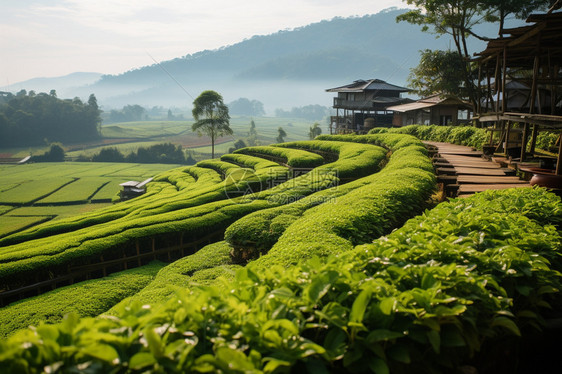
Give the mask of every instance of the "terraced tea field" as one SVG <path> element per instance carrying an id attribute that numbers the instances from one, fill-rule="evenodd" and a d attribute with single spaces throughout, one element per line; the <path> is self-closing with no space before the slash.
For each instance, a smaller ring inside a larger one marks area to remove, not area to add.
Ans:
<path id="1" fill-rule="evenodd" d="M 119 184 L 131 180 L 143 180 L 165 170 L 172 168 L 175 165 L 137 164 L 79 163 L 38 163 L 22 165 L 0 165 L 0 237 L 4 236 L 49 220 L 85 213 L 111 205 L 112 198 L 116 196 L 120 189 Z"/>
<path id="2" fill-rule="evenodd" d="M 562 203 L 559 197 L 545 190 L 529 188 L 487 192 L 438 204 L 433 197 L 437 187 L 433 166 L 421 141 L 412 135 L 380 132 L 367 135 L 321 136 L 313 140 L 244 148 L 218 158 L 161 172 L 147 186 L 147 193 L 137 198 L 83 214 L 44 223 L 0 238 L 0 321 L 7 321 L 0 333 L 9 337 L 0 341 L 0 372 L 78 371 L 105 372 L 327 372 L 358 373 L 456 372 L 494 364 L 499 354 L 509 355 L 509 362 L 519 359 L 517 345 L 546 326 L 545 320 L 562 309 L 561 243 Z M 42 209 L 45 200 L 60 201 L 60 192 L 74 183 L 69 175 L 60 174 L 49 196 L 26 194 L 21 199 L 36 205 L 19 209 Z M 58 321 L 66 311 L 74 312 L 60 323 L 50 326 L 39 321 Z M 0 206 L 3 216 L 17 210 L 13 204 Z M 84 188 L 72 201 L 81 201 L 91 190 Z M 114 177 L 125 170 L 107 170 L 103 177 Z M 9 192 L 18 182 L 7 181 L 4 190 Z M 40 325 L 26 330 L 27 320 Z M 57 305 L 53 316 L 43 311 Z"/>

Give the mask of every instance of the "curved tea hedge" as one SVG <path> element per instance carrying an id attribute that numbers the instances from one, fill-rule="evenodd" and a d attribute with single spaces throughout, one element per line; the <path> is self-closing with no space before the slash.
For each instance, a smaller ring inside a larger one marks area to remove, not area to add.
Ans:
<path id="1" fill-rule="evenodd" d="M 318 167 L 317 170 L 335 169 L 340 179 L 356 178 L 366 176 L 377 172 L 383 167 L 386 162 L 386 152 L 384 148 L 371 146 L 363 144 L 334 141 L 311 141 L 306 141 L 283 143 L 276 145 L 282 147 L 301 149 L 314 152 L 315 151 L 330 153 L 337 156 L 337 160 L 333 162 Z"/>
<path id="2" fill-rule="evenodd" d="M 177 290 L 177 295 L 164 303 L 150 307 L 139 304 L 124 306 L 110 318 L 78 318 L 71 315 L 63 323 L 24 330 L 0 343 L 0 370 L 5 372 L 64 371 L 86 370 L 97 372 L 125 371 L 202 372 L 350 372 L 453 372 L 470 361 L 479 350 L 493 348 L 497 340 L 520 336 L 527 326 L 540 325 L 544 308 L 560 301 L 560 282 L 559 263 L 561 238 L 556 226 L 562 217 L 562 204 L 559 198 L 541 189 L 513 189 L 486 193 L 445 203 L 406 223 L 404 227 L 370 244 L 360 245 L 345 253 L 325 258 L 316 257 L 289 268 L 276 265 L 265 268 L 251 263 L 238 271 L 235 278 L 208 286 Z M 528 292 L 531 283 L 538 292 Z"/>
<path id="3" fill-rule="evenodd" d="M 272 196 L 282 193 L 293 198 L 301 198 L 319 190 L 334 185 L 337 181 L 334 176 L 317 176 L 313 172 L 290 181 L 287 168 L 267 161 L 263 162 L 240 154 L 236 159 L 252 164 L 252 171 L 224 161 L 211 160 L 200 163 L 196 166 L 184 168 L 157 176 L 145 195 L 114 207 L 99 211 L 75 220 L 61 220 L 4 238 L 0 242 L 0 285 L 11 285 L 26 282 L 30 274 L 56 272 L 74 261 L 81 261 L 110 252 L 136 240 L 183 232 L 189 241 L 223 230 L 236 220 L 251 212 L 287 203 L 285 199 L 272 199 Z M 311 154 L 314 160 L 319 160 L 320 156 L 302 150 L 279 148 L 276 152 L 290 156 L 293 163 L 307 164 Z M 260 190 L 281 177 L 285 177 L 283 182 L 261 194 Z M 223 182 L 220 173 L 229 173 Z M 384 156 L 383 150 L 374 153 Z M 300 156 L 306 161 L 297 161 Z"/>
<path id="4" fill-rule="evenodd" d="M 243 154 L 260 157 L 267 159 L 271 158 L 275 160 L 286 164 L 291 167 L 300 168 L 313 168 L 324 163 L 323 157 L 317 154 L 297 149 L 282 148 L 274 146 L 255 146 L 238 149 L 233 152 L 235 154 Z"/>
<path id="5" fill-rule="evenodd" d="M 402 143 L 392 142 L 394 151 L 386 168 L 381 172 L 352 182 L 315 193 L 294 203 L 253 213 L 232 224 L 225 233 L 225 238 L 234 248 L 233 255 L 239 261 L 245 261 L 260 254 L 264 254 L 276 243 L 275 249 L 270 255 L 260 258 L 259 262 L 293 263 L 302 257 L 305 252 L 309 257 L 316 253 L 314 248 L 322 248 L 323 253 L 342 251 L 353 245 L 381 235 L 421 210 L 435 186 L 432 166 L 420 141 L 413 138 L 404 141 L 405 136 L 400 136 Z M 365 163 L 374 169 L 383 162 L 386 149 L 358 144 L 332 141 L 326 141 L 326 147 L 321 146 L 319 141 L 308 142 L 286 143 L 290 146 L 300 146 L 310 148 L 345 150 L 341 152 L 338 161 L 317 168 L 331 168 L 339 171 L 340 164 L 344 169 L 366 155 L 371 159 Z M 381 211 L 377 211 L 375 205 L 381 207 L 388 205 Z M 378 136 L 379 143 L 384 144 L 382 136 Z M 374 215 L 372 221 L 368 222 L 368 215 Z M 282 236 L 289 227 L 291 228 L 285 237 Z M 331 234 L 334 238 L 332 243 L 328 238 Z M 403 205 L 399 206 L 398 200 L 403 200 Z M 372 158 L 377 153 L 379 158 Z"/>
<path id="6" fill-rule="evenodd" d="M 479 128 L 472 126 L 463 126 L 413 125 L 409 125 L 398 128 L 386 129 L 388 128 L 376 128 L 371 130 L 369 134 L 389 133 L 398 134 L 407 134 L 412 135 L 422 140 L 453 143 L 454 144 L 464 145 L 482 149 L 482 146 L 488 142 L 489 136 L 485 129 Z"/>
<path id="7" fill-rule="evenodd" d="M 74 313 L 81 317 L 93 317 L 105 312 L 110 308 L 120 302 L 126 297 L 134 295 L 141 290 L 154 279 L 159 269 L 163 267 L 164 263 L 154 262 L 149 265 L 112 274 L 104 278 L 85 281 L 73 285 L 60 288 L 45 294 L 30 298 L 11 304 L 0 309 L 0 337 L 3 338 L 22 328 L 26 328 L 31 324 L 36 325 L 42 322 L 51 323 L 60 322 L 67 313 Z"/>

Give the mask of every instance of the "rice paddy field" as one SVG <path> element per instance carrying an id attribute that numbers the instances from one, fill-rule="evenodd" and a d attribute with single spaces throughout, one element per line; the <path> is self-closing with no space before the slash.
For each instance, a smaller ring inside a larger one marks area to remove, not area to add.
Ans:
<path id="1" fill-rule="evenodd" d="M 42 163 L 19 165 L 0 165 L 0 237 L 5 236 L 50 220 L 67 217 L 93 211 L 111 205 L 111 201 L 119 192 L 121 183 L 131 180 L 141 181 L 176 166 L 160 164 L 92 163 L 67 163 Z"/>

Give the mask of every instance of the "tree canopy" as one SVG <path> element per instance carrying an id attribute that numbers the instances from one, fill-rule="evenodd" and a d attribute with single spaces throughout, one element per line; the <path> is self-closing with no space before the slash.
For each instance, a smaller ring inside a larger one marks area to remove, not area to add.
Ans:
<path id="1" fill-rule="evenodd" d="M 14 95 L 6 95 L 0 104 L 0 146 L 25 146 L 42 145 L 46 142 L 55 142 L 70 143 L 90 141 L 100 137 L 99 127 L 101 123 L 100 112 L 95 95 L 90 95 L 88 102 L 84 103 L 78 98 L 62 100 L 56 97 L 56 92 L 52 89 L 50 94 L 42 93 L 37 94 L 33 91 L 27 92 L 23 90 Z"/>
<path id="2" fill-rule="evenodd" d="M 411 70 L 408 80 L 409 85 L 419 96 L 426 97 L 438 93 L 448 94 L 456 96 L 460 98 L 467 97 L 468 93 L 465 86 L 465 77 L 462 70 L 464 67 L 463 63 L 457 52 L 451 51 L 431 50 L 427 49 L 420 52 L 421 56 L 419 65 Z"/>
<path id="3" fill-rule="evenodd" d="M 288 135 L 282 127 L 279 127 L 278 130 L 278 137 L 277 135 L 276 140 L 278 143 L 282 143 L 284 142 L 284 138 Z"/>
<path id="4" fill-rule="evenodd" d="M 200 136 L 204 134 L 211 138 L 212 148 L 212 158 L 214 158 L 214 150 L 215 140 L 219 137 L 233 134 L 229 121 L 230 119 L 228 107 L 224 104 L 222 96 L 218 93 L 212 90 L 208 90 L 203 92 L 194 100 L 192 114 L 196 122 L 192 126 L 192 131 L 197 132 Z"/>
<path id="5" fill-rule="evenodd" d="M 477 101 L 477 94 L 473 79 L 472 67 L 469 62 L 471 56 L 467 42 L 468 38 L 472 36 L 482 40 L 490 40 L 485 37 L 475 33 L 474 26 L 486 22 L 499 22 L 499 33 L 501 33 L 506 16 L 511 14 L 518 18 L 524 18 L 533 11 L 544 10 L 551 4 L 553 0 L 405 0 L 407 4 L 416 6 L 416 8 L 397 16 L 397 21 L 404 21 L 422 26 L 422 31 L 432 31 L 439 35 L 449 34 L 454 42 L 456 51 L 459 57 L 460 66 L 455 61 L 455 66 L 460 67 L 459 72 L 463 75 L 464 85 L 464 94 L 474 105 Z M 442 62 L 451 57 L 444 54 L 435 53 L 432 57 L 442 57 Z M 431 57 L 427 51 L 422 53 L 422 58 L 427 57 Z M 413 70 L 423 71 L 424 67 L 419 66 Z"/>

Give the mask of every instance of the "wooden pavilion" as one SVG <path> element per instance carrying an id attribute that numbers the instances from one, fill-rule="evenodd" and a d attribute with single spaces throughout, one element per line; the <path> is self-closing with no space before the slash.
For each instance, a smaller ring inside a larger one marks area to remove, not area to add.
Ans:
<path id="1" fill-rule="evenodd" d="M 497 142 L 496 150 L 503 149 L 506 154 L 511 150 L 516 149 L 518 154 L 510 153 L 522 161 L 535 153 L 535 148 L 538 132 L 542 130 L 562 131 L 562 12 L 555 10 L 560 8 L 560 0 L 547 14 L 531 14 L 526 21 L 531 25 L 510 29 L 504 29 L 500 38 L 489 41 L 485 50 L 477 54 L 474 61 L 478 63 L 479 70 L 478 83 L 479 92 L 484 92 L 478 103 L 476 118 L 490 130 L 490 145 L 494 145 L 495 138 Z M 560 139 L 555 174 L 562 175 L 562 166 L 561 159 L 562 143 Z"/>
<path id="2" fill-rule="evenodd" d="M 365 133 L 372 128 L 384 126 L 388 127 L 392 126 L 393 112 L 388 110 L 388 107 L 413 101 L 412 99 L 402 98 L 400 94 L 411 91 L 408 88 L 397 86 L 378 79 L 372 79 L 370 80 L 357 80 L 350 84 L 325 90 L 328 92 L 336 92 L 338 95 L 334 98 L 333 107 L 336 111 L 336 116 L 331 116 L 330 133 Z"/>

